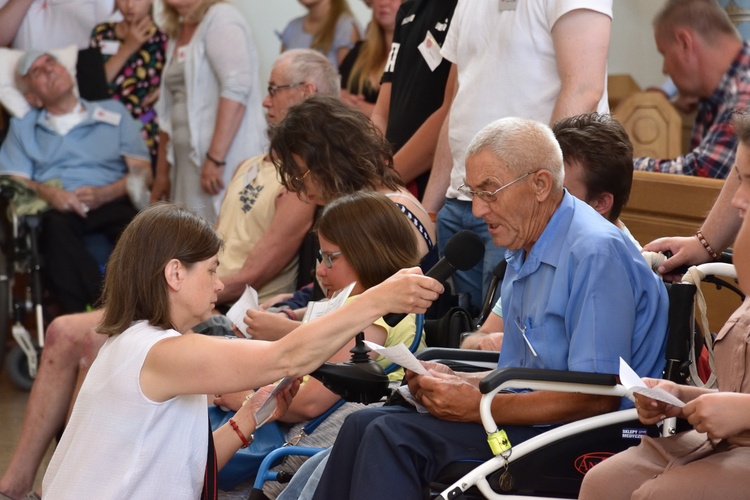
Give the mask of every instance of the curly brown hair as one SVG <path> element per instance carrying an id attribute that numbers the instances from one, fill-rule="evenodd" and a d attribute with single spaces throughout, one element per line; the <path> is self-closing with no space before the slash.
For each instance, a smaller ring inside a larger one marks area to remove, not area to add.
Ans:
<path id="1" fill-rule="evenodd" d="M 394 168 L 390 145 L 368 117 L 354 108 L 333 97 L 314 95 L 297 105 L 291 107 L 283 121 L 270 129 L 270 148 L 272 160 L 276 167 L 281 182 L 289 191 L 304 194 L 305 187 L 302 177 L 305 172 L 295 161 L 294 155 L 303 160 L 320 189 L 325 202 L 361 190 L 376 190 L 383 186 L 395 191 L 404 185 Z"/>

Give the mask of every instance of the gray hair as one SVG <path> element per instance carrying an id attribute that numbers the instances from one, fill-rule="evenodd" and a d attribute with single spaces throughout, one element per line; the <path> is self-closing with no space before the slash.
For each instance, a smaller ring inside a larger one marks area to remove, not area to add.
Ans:
<path id="1" fill-rule="evenodd" d="M 277 59 L 275 65 L 285 61 L 288 62 L 287 70 L 287 76 L 291 82 L 305 82 L 314 84 L 318 94 L 336 97 L 340 97 L 340 76 L 337 69 L 333 65 L 326 57 L 319 52 L 311 49 L 294 49 L 283 52 Z"/>
<path id="2" fill-rule="evenodd" d="M 518 177 L 526 173 L 542 169 L 549 171 L 553 175 L 554 185 L 557 190 L 563 190 L 564 170 L 562 151 L 552 131 L 547 125 L 533 120 L 515 117 L 508 117 L 494 121 L 478 132 L 469 145 L 467 152 L 467 158 L 478 154 L 484 151 L 489 151 L 497 158 L 502 161 L 513 174 Z"/>

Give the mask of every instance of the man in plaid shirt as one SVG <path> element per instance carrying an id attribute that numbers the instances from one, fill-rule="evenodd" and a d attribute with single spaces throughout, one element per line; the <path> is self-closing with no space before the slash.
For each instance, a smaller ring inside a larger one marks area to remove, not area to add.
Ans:
<path id="1" fill-rule="evenodd" d="M 737 142 L 732 125 L 732 115 L 735 110 L 747 108 L 750 103 L 750 42 L 744 42 L 726 13 L 715 0 L 669 0 L 654 21 L 655 39 L 658 50 L 664 56 L 663 71 L 672 78 L 681 96 L 698 98 L 698 110 L 691 137 L 691 150 L 683 156 L 672 159 L 635 158 L 634 169 L 639 170 L 719 178 L 726 178 L 734 164 Z"/>

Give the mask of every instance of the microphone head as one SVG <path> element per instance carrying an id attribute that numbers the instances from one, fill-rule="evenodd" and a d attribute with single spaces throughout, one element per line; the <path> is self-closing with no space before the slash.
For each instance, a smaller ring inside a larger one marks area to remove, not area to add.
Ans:
<path id="1" fill-rule="evenodd" d="M 444 258 L 456 269 L 464 271 L 470 269 L 482 260 L 485 252 L 485 247 L 480 237 L 474 232 L 470 230 L 462 230 L 451 237 L 447 243 L 444 252 Z"/>

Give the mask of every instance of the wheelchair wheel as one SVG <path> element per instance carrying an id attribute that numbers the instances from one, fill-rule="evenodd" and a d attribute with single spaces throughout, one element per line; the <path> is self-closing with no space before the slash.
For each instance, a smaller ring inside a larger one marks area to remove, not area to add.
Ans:
<path id="1" fill-rule="evenodd" d="M 9 376 L 12 381 L 18 388 L 26 391 L 30 390 L 35 379 L 29 375 L 27 357 L 21 348 L 16 346 L 9 351 L 7 362 L 7 369 Z M 37 354 L 41 356 L 41 350 L 37 348 Z"/>

